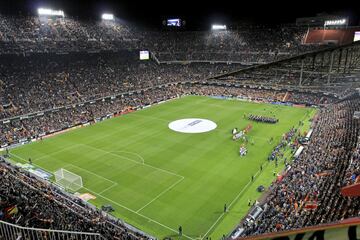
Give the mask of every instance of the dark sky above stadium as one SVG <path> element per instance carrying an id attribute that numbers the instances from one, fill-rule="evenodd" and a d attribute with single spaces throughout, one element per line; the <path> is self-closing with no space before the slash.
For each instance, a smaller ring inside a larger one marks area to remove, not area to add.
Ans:
<path id="1" fill-rule="evenodd" d="M 51 0 L 0 0 L 0 12 L 10 14 L 15 14 L 20 11 L 24 14 L 36 14 L 37 7 L 49 7 L 55 9 L 63 9 L 66 15 L 77 16 L 83 18 L 98 18 L 103 11 L 112 12 L 120 19 L 142 25 L 153 26 L 161 26 L 162 20 L 167 17 L 179 17 L 185 20 L 189 29 L 205 29 L 210 27 L 212 23 L 221 23 L 228 24 L 237 22 L 244 23 L 294 23 L 297 17 L 303 17 L 314 16 L 318 13 L 325 12 L 331 14 L 346 15 L 350 17 L 352 25 L 358 25 L 359 8 L 353 3 L 345 1 L 321 0 L 306 0 L 296 1 L 294 0 L 282 1 L 240 0 L 203 1 L 191 0 L 162 0 L 160 1 L 152 0 Z"/>

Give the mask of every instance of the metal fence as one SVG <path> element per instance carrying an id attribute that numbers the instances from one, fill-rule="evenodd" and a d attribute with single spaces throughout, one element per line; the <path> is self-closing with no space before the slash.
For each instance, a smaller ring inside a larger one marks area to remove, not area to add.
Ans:
<path id="1" fill-rule="evenodd" d="M 99 234 L 91 233 L 79 232 L 75 232 L 56 230 L 43 229 L 22 227 L 20 226 L 1 221 L 0 222 L 0 240 L 107 240 Z"/>

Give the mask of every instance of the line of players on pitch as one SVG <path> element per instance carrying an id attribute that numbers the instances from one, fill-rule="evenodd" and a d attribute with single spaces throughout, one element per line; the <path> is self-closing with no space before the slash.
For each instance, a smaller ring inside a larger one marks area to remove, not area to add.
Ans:
<path id="1" fill-rule="evenodd" d="M 276 123 L 280 120 L 274 117 L 269 117 L 258 115 L 254 115 L 250 114 L 247 118 L 249 120 L 258 122 L 267 123 L 275 124 Z"/>
<path id="2" fill-rule="evenodd" d="M 247 153 L 247 149 L 245 145 L 248 141 L 246 134 L 250 132 L 252 128 L 252 126 L 250 123 L 246 128 L 240 131 L 239 132 L 237 128 L 234 128 L 232 131 L 232 139 L 235 141 L 241 139 L 243 140 L 243 144 L 241 144 L 239 151 L 239 155 L 241 156 L 245 156 Z M 244 114 L 244 119 L 246 119 L 257 122 L 268 123 L 274 124 L 278 122 L 280 120 L 274 117 L 269 117 L 258 115 L 254 115 L 252 114 L 248 115 Z M 251 144 L 254 144 L 253 140 L 252 142 L 251 140 Z"/>

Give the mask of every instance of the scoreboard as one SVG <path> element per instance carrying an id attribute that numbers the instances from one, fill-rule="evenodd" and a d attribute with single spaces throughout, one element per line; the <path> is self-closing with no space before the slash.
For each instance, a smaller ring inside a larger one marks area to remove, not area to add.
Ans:
<path id="1" fill-rule="evenodd" d="M 139 55 L 140 59 L 141 60 L 149 60 L 150 58 L 150 56 L 149 51 L 145 50 L 144 51 L 140 51 L 140 57 Z"/>

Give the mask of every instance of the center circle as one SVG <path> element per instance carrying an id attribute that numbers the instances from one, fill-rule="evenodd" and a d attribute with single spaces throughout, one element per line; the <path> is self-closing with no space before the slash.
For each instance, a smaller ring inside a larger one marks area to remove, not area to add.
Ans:
<path id="1" fill-rule="evenodd" d="M 169 123 L 168 127 L 172 130 L 177 132 L 186 133 L 199 133 L 208 132 L 213 130 L 217 127 L 216 123 L 212 121 L 207 119 L 193 118 L 187 118 L 185 119 L 180 119 Z"/>

